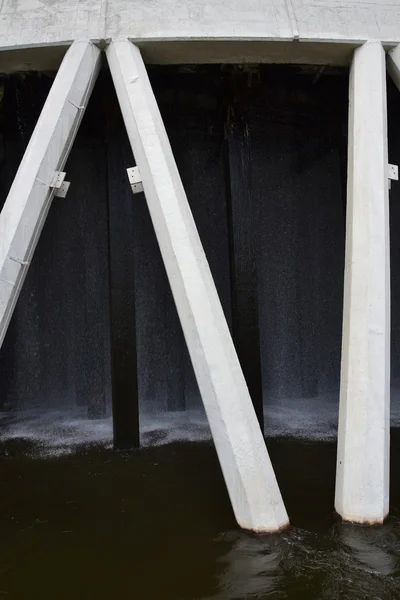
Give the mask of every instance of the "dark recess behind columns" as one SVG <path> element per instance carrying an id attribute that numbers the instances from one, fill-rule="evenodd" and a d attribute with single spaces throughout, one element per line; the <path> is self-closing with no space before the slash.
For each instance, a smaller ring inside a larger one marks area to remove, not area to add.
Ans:
<path id="1" fill-rule="evenodd" d="M 99 128 L 98 114 L 92 102 L 90 108 L 86 113 L 66 167 L 71 185 L 67 199 L 54 199 L 37 247 L 1 353 L 1 373 L 5 369 L 10 378 L 3 395 L 11 406 L 24 404 L 24 396 L 29 406 L 46 406 L 50 407 L 86 405 L 92 417 L 105 416 L 107 399 L 110 393 L 109 370 L 109 337 L 106 325 L 108 308 L 107 238 L 107 191 L 105 185 L 105 166 L 104 129 Z M 4 172 L 9 173 L 6 184 L 2 190 L 1 205 L 4 201 L 52 82 L 52 77 L 32 75 L 24 77 L 13 77 L 4 81 L 3 123 L 4 159 L 1 165 L 1 182 Z M 31 315 L 25 314 L 28 307 L 33 305 Z M 28 394 L 21 394 L 21 386 L 28 390 Z"/>
<path id="2" fill-rule="evenodd" d="M 131 190 L 126 184 L 127 175 L 126 168 L 133 166 L 134 162 L 127 137 L 124 131 L 121 114 L 114 94 L 109 95 L 109 90 L 102 80 L 104 94 L 107 99 L 104 119 L 107 124 L 105 141 L 107 150 L 108 197 L 110 299 L 110 333 L 112 384 L 112 395 L 114 446 L 120 450 L 140 446 L 137 362 L 135 289 L 134 220 L 134 202 L 138 198 L 133 198 Z"/>
<path id="3" fill-rule="evenodd" d="M 251 176 L 252 172 L 251 113 L 251 103 L 252 95 L 251 82 L 252 72 L 236 75 L 229 90 L 225 128 L 226 145 L 227 195 L 227 212 L 230 249 L 230 262 L 232 313 L 232 330 L 233 340 L 259 423 L 264 432 L 264 419 L 258 301 L 258 273 L 256 255 L 257 248 L 258 216 L 259 207 L 253 201 Z"/>
<path id="4" fill-rule="evenodd" d="M 247 318 L 241 309 L 232 315 L 228 219 L 228 206 L 233 184 L 226 181 L 227 148 L 225 138 L 228 108 L 232 101 L 232 83 L 239 77 L 246 81 L 248 148 L 232 136 L 232 150 L 239 164 L 246 158 L 254 229 L 253 246 L 257 279 L 264 403 L 289 396 L 312 397 L 337 390 L 339 380 L 344 241 L 343 150 L 346 144 L 347 74 L 324 74 L 316 81 L 315 73 L 297 68 L 265 66 L 246 76 L 237 68 L 210 67 L 150 68 L 150 74 L 175 156 L 229 325 Z M 66 169 L 72 184 L 67 200 L 54 202 L 1 355 L 1 395 L 10 405 L 23 404 L 27 389 L 31 404 L 57 405 L 92 404 L 98 417 L 110 403 L 111 390 L 109 337 L 107 199 L 110 206 L 110 223 L 118 232 L 109 246 L 117 280 L 112 286 L 114 331 L 130 367 L 135 363 L 134 336 L 136 323 L 139 402 L 141 411 L 154 412 L 200 407 L 200 398 L 144 197 L 132 195 L 124 170 L 133 162 L 109 76 L 104 72 L 98 81 Z M 15 77 L 5 81 L 4 118 L 3 130 L 5 157 L 1 164 L 1 196 L 3 201 L 29 136 L 20 139 L 21 113 L 32 130 L 41 106 L 32 90 L 44 101 L 50 78 L 29 76 L 19 82 L 20 109 L 15 108 Z M 115 354 L 122 392 L 134 399 L 134 370 L 130 381 L 128 370 Z M 245 340 L 256 357 L 258 344 L 256 334 Z M 121 413 L 133 424 L 137 417 L 126 404 Z M 255 293 L 247 289 L 255 302 L 250 313 L 257 317 Z M 243 149 L 251 155 L 243 158 Z"/>
<path id="5" fill-rule="evenodd" d="M 400 265 L 400 182 L 393 181 L 389 195 L 390 217 L 390 250 L 391 272 L 391 378 L 393 388 L 398 390 L 400 386 Z M 387 80 L 388 102 L 388 127 L 389 149 L 389 163 L 400 165 L 400 124 L 398 116 L 398 112 L 400 103 L 400 93 L 389 76 Z M 396 400 L 393 391 L 391 401 Z"/>

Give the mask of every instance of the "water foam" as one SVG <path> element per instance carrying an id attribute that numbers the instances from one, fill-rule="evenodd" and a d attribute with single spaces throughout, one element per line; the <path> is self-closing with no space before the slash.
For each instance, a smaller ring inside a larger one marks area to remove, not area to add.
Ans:
<path id="1" fill-rule="evenodd" d="M 74 452 L 80 447 L 93 444 L 108 448 L 112 447 L 112 418 L 88 420 L 85 408 L 80 407 L 61 410 L 45 410 L 41 408 L 0 413 L 0 442 L 6 442 L 10 440 L 21 440 L 31 443 L 33 454 L 38 452 L 43 456 L 55 456 L 68 454 Z M 267 438 L 294 438 L 298 439 L 332 441 L 337 437 L 338 407 L 337 394 L 317 399 L 296 398 L 271 400 L 264 406 L 265 422 L 265 433 Z M 178 412 L 169 412 L 140 415 L 141 447 L 164 445 L 175 442 L 204 442 L 211 441 L 212 437 L 204 411 L 200 409 Z M 391 427 L 400 427 L 400 390 L 392 391 L 392 400 Z"/>

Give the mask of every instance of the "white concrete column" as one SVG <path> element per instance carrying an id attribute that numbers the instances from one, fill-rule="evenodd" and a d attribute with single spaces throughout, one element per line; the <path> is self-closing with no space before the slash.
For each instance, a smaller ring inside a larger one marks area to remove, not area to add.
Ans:
<path id="1" fill-rule="evenodd" d="M 274 473 L 257 420 L 210 271 L 178 171 L 164 126 L 139 49 L 127 41 L 115 41 L 107 48 L 107 56 L 132 149 L 141 174 L 147 202 L 196 376 L 236 518 L 242 528 L 257 531 L 276 531 L 288 524 L 288 519 Z"/>
<path id="2" fill-rule="evenodd" d="M 344 520 L 361 523 L 381 523 L 389 512 L 390 368 L 390 277 L 389 244 L 388 169 L 385 53 L 379 42 L 365 43 L 355 51 L 350 74 L 347 211 L 342 356 L 336 488 L 335 509 Z"/>
<path id="3" fill-rule="evenodd" d="M 60 67 L 22 160 L 3 208 L 0 215 L 0 348 L 4 339 L 8 326 L 54 194 L 54 189 L 50 187 L 56 172 L 61 171 L 65 164 L 98 73 L 100 52 L 93 44 L 84 41 L 73 43 L 67 52 Z"/>

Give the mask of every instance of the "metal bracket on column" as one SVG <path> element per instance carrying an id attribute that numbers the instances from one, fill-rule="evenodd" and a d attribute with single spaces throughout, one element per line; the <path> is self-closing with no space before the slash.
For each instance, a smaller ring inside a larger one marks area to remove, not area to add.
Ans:
<path id="1" fill-rule="evenodd" d="M 66 181 L 65 182 L 66 172 L 56 171 L 53 180 L 50 186 L 52 188 L 54 188 L 56 197 L 65 198 L 67 194 L 68 190 L 70 186 L 70 182 Z"/>
<path id="2" fill-rule="evenodd" d="M 143 187 L 142 180 L 139 169 L 138 167 L 133 167 L 127 169 L 128 178 L 130 183 L 133 194 L 137 194 L 142 192 L 144 191 Z"/>
<path id="3" fill-rule="evenodd" d="M 389 191 L 391 188 L 391 181 L 398 181 L 399 179 L 398 165 L 389 164 L 388 166 L 389 180 Z"/>

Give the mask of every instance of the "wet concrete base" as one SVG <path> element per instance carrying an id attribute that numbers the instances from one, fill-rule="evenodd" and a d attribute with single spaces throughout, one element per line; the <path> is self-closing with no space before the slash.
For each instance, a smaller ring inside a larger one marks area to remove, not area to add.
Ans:
<path id="1" fill-rule="evenodd" d="M 235 523 L 213 445 L 209 443 L 177 443 L 118 453 L 99 444 L 82 446 L 73 454 L 39 460 L 31 458 L 34 441 L 10 438 L 0 446 L 0 598 L 79 600 L 119 598 L 136 598 L 174 600 L 294 599 L 298 600 L 378 598 L 388 600 L 400 597 L 400 489 L 396 457 L 400 447 L 400 429 L 392 430 L 392 466 L 391 515 L 382 527 L 364 528 L 338 523 L 333 514 L 334 480 L 336 450 L 334 442 L 275 438 L 267 443 L 293 527 L 279 535 L 254 535 L 239 530 Z"/>

